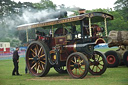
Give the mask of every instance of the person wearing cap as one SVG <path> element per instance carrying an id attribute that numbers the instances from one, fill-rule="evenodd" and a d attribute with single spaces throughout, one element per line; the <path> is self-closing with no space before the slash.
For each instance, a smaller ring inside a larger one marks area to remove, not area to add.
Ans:
<path id="1" fill-rule="evenodd" d="M 45 33 L 43 32 L 36 31 L 36 34 L 37 36 L 35 40 L 40 40 L 44 39 Z"/>
<path id="2" fill-rule="evenodd" d="M 16 49 L 13 53 L 13 60 L 14 68 L 12 72 L 12 75 L 15 75 L 21 76 L 18 71 L 19 66 L 18 65 L 19 61 L 19 57 L 18 50 L 19 52 L 19 47 L 16 47 Z M 15 74 L 15 73 L 16 73 L 17 74 Z"/>

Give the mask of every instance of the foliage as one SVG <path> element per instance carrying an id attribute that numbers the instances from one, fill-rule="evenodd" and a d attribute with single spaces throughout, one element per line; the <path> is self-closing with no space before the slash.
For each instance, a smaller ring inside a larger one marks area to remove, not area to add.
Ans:
<path id="1" fill-rule="evenodd" d="M 32 5 L 38 9 L 38 10 L 49 9 L 55 9 L 56 7 L 56 5 L 50 0 L 41 0 L 40 3 L 35 3 Z"/>
<path id="2" fill-rule="evenodd" d="M 116 7 L 115 5 L 115 10 L 117 11 L 124 17 L 125 21 L 128 21 L 128 0 L 117 0 L 115 3 Z"/>
<path id="3" fill-rule="evenodd" d="M 110 14 L 112 14 L 114 16 L 114 20 L 109 23 L 108 22 L 108 26 L 109 26 L 111 27 L 107 29 L 110 31 L 111 30 L 121 30 L 119 31 L 123 30 L 127 30 L 128 32 L 128 21 L 124 21 L 126 20 L 122 17 L 124 16 L 120 16 L 122 15 L 118 12 L 116 11 L 111 11 Z"/>

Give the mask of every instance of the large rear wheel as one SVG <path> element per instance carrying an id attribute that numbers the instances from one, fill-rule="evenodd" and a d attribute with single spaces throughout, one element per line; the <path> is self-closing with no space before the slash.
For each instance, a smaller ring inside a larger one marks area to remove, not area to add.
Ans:
<path id="1" fill-rule="evenodd" d="M 105 55 L 98 51 L 94 51 L 93 57 L 89 59 L 90 64 L 89 68 L 89 72 L 93 75 L 101 75 L 106 71 L 107 67 L 107 61 Z"/>
<path id="2" fill-rule="evenodd" d="M 78 52 L 74 52 L 76 53 L 73 53 L 69 55 L 66 63 L 67 69 L 68 74 L 73 78 L 80 79 L 78 78 L 83 78 L 87 75 L 88 71 L 88 67 L 89 67 L 88 61 L 86 57 L 83 53 Z"/>
<path id="3" fill-rule="evenodd" d="M 38 41 L 33 41 L 28 47 L 26 54 L 26 61 L 27 67 L 31 74 L 35 76 L 40 76 L 38 77 L 43 76 L 44 76 L 48 73 L 50 69 L 50 65 L 48 61 L 49 51 L 48 47 L 47 46 L 44 42 Z"/>

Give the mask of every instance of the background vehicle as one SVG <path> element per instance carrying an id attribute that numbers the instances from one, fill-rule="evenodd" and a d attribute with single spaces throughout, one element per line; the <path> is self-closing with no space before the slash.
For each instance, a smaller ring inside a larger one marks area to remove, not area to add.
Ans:
<path id="1" fill-rule="evenodd" d="M 60 73 L 64 73 L 68 72 L 69 75 L 73 78 L 83 78 L 87 75 L 88 71 L 93 75 L 100 75 L 104 73 L 106 71 L 107 65 L 106 57 L 101 52 L 97 51 L 94 50 L 94 46 L 101 43 L 105 43 L 105 41 L 103 38 L 107 37 L 107 23 L 105 23 L 109 20 L 113 20 L 113 16 L 109 14 L 101 12 L 94 12 L 90 13 L 81 13 L 81 15 L 65 18 L 61 18 L 53 20 L 36 23 L 27 25 L 18 26 L 18 30 L 29 29 L 34 29 L 38 30 L 39 26 L 40 28 L 45 30 L 49 30 L 49 34 L 45 34 L 45 32 L 43 32 L 43 37 L 40 33 L 37 40 L 30 43 L 27 50 L 26 55 L 26 63 L 29 70 L 32 75 L 37 76 L 45 76 L 49 71 L 51 67 L 54 67 L 57 72 Z M 103 22 L 100 24 L 104 25 L 104 27 L 100 27 L 97 23 Z"/>
<path id="2" fill-rule="evenodd" d="M 108 38 L 108 46 L 111 47 L 117 46 L 118 48 L 116 51 L 112 50 L 111 51 L 107 51 L 105 54 L 107 58 L 108 66 L 109 67 L 117 67 L 122 63 L 124 63 L 127 67 L 128 65 L 128 31 L 110 31 Z"/>

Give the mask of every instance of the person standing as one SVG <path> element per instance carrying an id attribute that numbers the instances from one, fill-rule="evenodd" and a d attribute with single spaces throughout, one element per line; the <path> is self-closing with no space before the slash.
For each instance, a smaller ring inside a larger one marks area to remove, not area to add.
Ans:
<path id="1" fill-rule="evenodd" d="M 16 49 L 13 53 L 13 60 L 14 68 L 12 72 L 12 75 L 19 75 L 21 76 L 18 71 L 19 65 L 18 67 L 19 59 L 19 54 L 18 56 L 19 47 L 16 47 Z M 17 74 L 15 74 L 15 73 L 16 73 Z"/>

